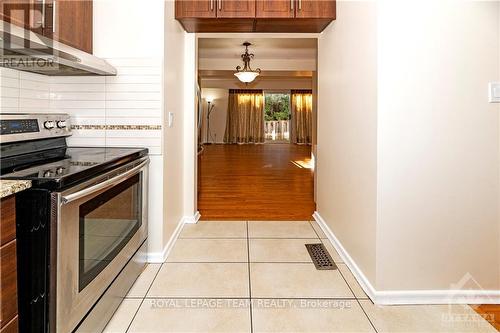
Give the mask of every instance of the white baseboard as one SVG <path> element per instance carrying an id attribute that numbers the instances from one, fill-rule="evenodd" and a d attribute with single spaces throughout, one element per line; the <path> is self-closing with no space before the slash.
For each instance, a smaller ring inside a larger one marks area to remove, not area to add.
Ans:
<path id="1" fill-rule="evenodd" d="M 407 290 L 385 291 L 376 290 L 338 239 L 317 211 L 312 215 L 316 221 L 335 248 L 344 262 L 349 268 L 360 285 L 367 295 L 374 303 L 384 305 L 421 304 L 500 304 L 500 290 L 451 290 Z"/>
<path id="2" fill-rule="evenodd" d="M 180 233 L 185 222 L 184 221 L 184 216 L 179 222 L 176 227 L 172 235 L 162 251 L 160 252 L 149 252 L 148 255 L 148 263 L 164 263 Z"/>

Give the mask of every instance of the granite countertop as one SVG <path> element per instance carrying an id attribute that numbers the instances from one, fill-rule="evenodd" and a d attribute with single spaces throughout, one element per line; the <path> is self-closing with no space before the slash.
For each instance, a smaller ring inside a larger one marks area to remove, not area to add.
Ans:
<path id="1" fill-rule="evenodd" d="M 31 187 L 31 181 L 29 180 L 0 180 L 0 198 L 3 198 L 16 193 L 24 190 Z"/>

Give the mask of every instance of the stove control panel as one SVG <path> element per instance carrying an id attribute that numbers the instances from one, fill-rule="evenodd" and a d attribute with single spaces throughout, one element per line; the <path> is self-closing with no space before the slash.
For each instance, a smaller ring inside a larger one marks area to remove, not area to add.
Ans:
<path id="1" fill-rule="evenodd" d="M 0 114 L 0 140 L 2 143 L 32 140 L 55 137 L 65 137 L 71 135 L 71 128 L 69 119 L 69 115 L 65 114 Z"/>

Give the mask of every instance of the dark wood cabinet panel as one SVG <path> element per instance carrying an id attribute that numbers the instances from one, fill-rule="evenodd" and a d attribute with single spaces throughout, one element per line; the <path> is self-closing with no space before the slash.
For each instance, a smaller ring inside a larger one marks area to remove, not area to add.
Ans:
<path id="1" fill-rule="evenodd" d="M 1 215 L 0 226 L 0 246 L 2 246 L 13 240 L 16 236 L 15 205 L 15 196 L 12 195 L 5 198 L 2 198 L 0 202 Z"/>
<path id="2" fill-rule="evenodd" d="M 1 18 L 6 21 L 17 25 L 42 35 L 48 38 L 56 40 L 89 53 L 92 53 L 93 28 L 93 4 L 92 0 L 1 0 Z"/>
<path id="3" fill-rule="evenodd" d="M 217 18 L 255 18 L 255 0 L 217 0 Z"/>
<path id="4" fill-rule="evenodd" d="M 294 2 L 297 0 L 275 0 L 271 1 L 265 0 L 256 0 L 256 18 L 291 18 L 295 17 L 295 6 Z"/>
<path id="5" fill-rule="evenodd" d="M 26 29 L 30 29 L 31 24 L 30 15 L 30 10 L 33 9 L 33 4 L 31 0 L 1 0 L 0 13 L 0 18 L 5 21 L 13 24 L 17 25 Z"/>
<path id="6" fill-rule="evenodd" d="M 16 317 L 9 322 L 3 327 L 0 329 L 0 333 L 17 333 L 19 332 L 18 317 L 17 315 Z"/>
<path id="7" fill-rule="evenodd" d="M 176 0 L 175 7 L 176 18 L 216 18 L 216 10 L 217 0 Z"/>
<path id="8" fill-rule="evenodd" d="M 0 248 L 0 273 L 2 277 L 0 284 L 0 302 L 1 306 L 0 313 L 0 328 L 8 324 L 17 314 L 17 274 L 16 251 L 16 240 L 14 240 L 9 243 L 1 247 Z"/>
<path id="9" fill-rule="evenodd" d="M 176 18 L 182 25 L 187 32 L 217 32 L 222 33 L 245 32 L 276 32 L 317 33 L 322 31 L 336 16 L 335 0 L 198 0 L 175 0 L 175 8 Z"/>
<path id="10" fill-rule="evenodd" d="M 53 19 L 49 18 L 47 24 L 49 28 L 46 36 L 54 39 L 68 45 L 92 54 L 93 46 L 93 4 L 92 0 L 46 0 L 48 8 L 46 12 L 53 13 L 54 9 L 56 14 L 52 15 Z"/>
<path id="11" fill-rule="evenodd" d="M 326 18 L 335 19 L 336 15 L 336 4 L 335 0 L 296 0 L 296 18 L 315 18 L 319 19 L 322 18 Z"/>

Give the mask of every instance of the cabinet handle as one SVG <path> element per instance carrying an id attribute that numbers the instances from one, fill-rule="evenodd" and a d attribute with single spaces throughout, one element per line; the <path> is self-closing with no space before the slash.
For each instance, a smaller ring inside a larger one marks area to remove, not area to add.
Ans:
<path id="1" fill-rule="evenodd" d="M 302 5 L 301 0 L 298 0 L 298 9 L 301 10 L 302 10 Z"/>
<path id="2" fill-rule="evenodd" d="M 52 15 L 53 13 L 52 24 L 52 32 L 55 33 L 56 33 L 56 0 L 53 0 L 53 4 L 52 11 L 53 9 Z"/>
<path id="3" fill-rule="evenodd" d="M 213 11 L 214 9 L 214 0 L 210 0 L 210 10 Z"/>
<path id="4" fill-rule="evenodd" d="M 290 0 L 291 10 L 292 12 L 294 9 L 294 1 L 296 0 Z"/>
<path id="5" fill-rule="evenodd" d="M 218 7 L 219 11 L 222 10 L 222 0 L 218 0 Z"/>
<path id="6" fill-rule="evenodd" d="M 45 21 L 46 7 L 45 0 L 40 1 L 42 2 L 42 11 L 41 26 L 43 30 L 45 27 Z"/>

